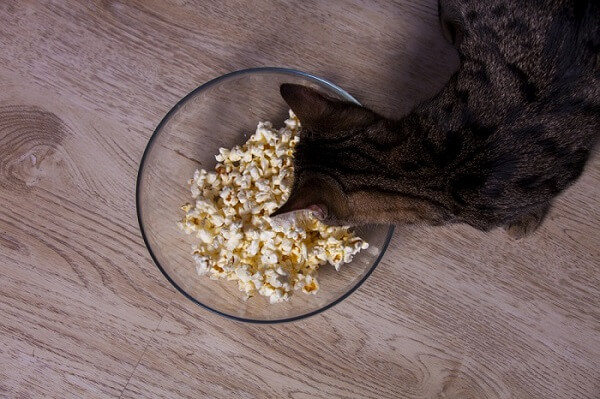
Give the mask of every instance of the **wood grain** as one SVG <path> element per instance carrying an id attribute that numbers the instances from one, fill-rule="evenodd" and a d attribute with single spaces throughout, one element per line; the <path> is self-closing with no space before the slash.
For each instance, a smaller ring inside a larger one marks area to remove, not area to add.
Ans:
<path id="1" fill-rule="evenodd" d="M 1 1 L 0 7 L 0 396 L 10 398 L 214 398 L 542 398 L 600 398 L 600 156 L 596 155 L 577 184 L 563 194 L 538 233 L 516 243 L 499 230 L 484 234 L 462 225 L 439 228 L 399 228 L 381 265 L 358 291 L 336 307 L 309 319 L 290 324 L 267 326 L 240 324 L 206 312 L 175 293 L 149 259 L 136 225 L 134 192 L 138 161 L 155 126 L 178 99 L 200 84 L 226 72 L 254 66 L 288 66 L 321 75 L 344 87 L 364 103 L 390 115 L 399 115 L 440 88 L 456 67 L 456 54 L 442 39 L 436 22 L 436 1 L 184 1 L 82 1 Z"/>

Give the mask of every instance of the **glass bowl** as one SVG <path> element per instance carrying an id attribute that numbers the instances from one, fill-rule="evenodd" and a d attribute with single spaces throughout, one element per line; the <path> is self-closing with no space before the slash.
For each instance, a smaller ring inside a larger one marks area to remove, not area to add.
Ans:
<path id="1" fill-rule="evenodd" d="M 295 83 L 313 87 L 332 97 L 357 102 L 354 98 L 340 88 L 325 80 L 299 71 L 279 68 L 258 68 L 238 71 L 221 76 L 197 88 L 177 103 L 162 120 L 151 137 L 142 158 L 137 178 L 136 199 L 138 220 L 143 238 L 153 260 L 171 284 L 194 303 L 219 314 L 236 320 L 260 323 L 272 323 L 296 320 L 316 314 L 338 303 L 360 286 L 381 260 L 393 233 L 393 227 L 378 225 L 356 227 L 355 231 L 370 244 L 369 249 L 361 251 L 351 263 L 342 266 L 339 273 L 329 264 L 320 267 L 318 275 L 320 288 L 315 296 L 295 291 L 288 302 L 269 304 L 268 298 L 257 295 L 245 301 L 244 293 L 239 291 L 236 281 L 212 280 L 206 275 L 197 275 L 190 249 L 196 238 L 181 231 L 176 224 L 185 215 L 179 207 L 192 199 L 187 182 L 198 168 L 212 170 L 216 163 L 214 156 L 220 147 L 230 148 L 245 141 L 254 132 L 259 121 L 272 121 L 275 128 L 281 127 L 289 109 L 278 92 L 281 83 Z"/>

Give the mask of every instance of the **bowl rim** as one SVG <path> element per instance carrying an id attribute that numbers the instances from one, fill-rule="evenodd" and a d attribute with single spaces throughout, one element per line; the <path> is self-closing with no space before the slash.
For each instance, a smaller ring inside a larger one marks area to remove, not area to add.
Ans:
<path id="1" fill-rule="evenodd" d="M 170 119 L 184 104 L 198 93 L 224 80 L 240 75 L 259 73 L 270 73 L 294 75 L 303 77 L 321 84 L 332 89 L 347 100 L 361 105 L 356 99 L 340 87 L 320 77 L 294 69 L 279 67 L 258 67 L 234 71 L 215 78 L 197 87 L 177 102 L 166 114 L 154 130 L 145 148 L 139 164 L 136 180 L 136 212 L 138 224 L 143 240 L 152 260 L 166 279 L 182 294 L 189 300 L 202 308 L 231 320 L 257 324 L 272 324 L 292 322 L 311 317 L 333 307 L 344 300 L 362 285 L 380 263 L 388 247 L 394 232 L 394 225 L 390 225 L 384 242 L 377 257 L 365 275 L 346 292 L 338 298 L 324 306 L 303 314 L 291 317 L 276 319 L 254 319 L 237 316 L 220 311 L 201 302 L 188 293 L 173 280 L 157 259 L 148 240 L 142 220 L 140 197 L 140 186 L 147 156 L 159 132 Z"/>

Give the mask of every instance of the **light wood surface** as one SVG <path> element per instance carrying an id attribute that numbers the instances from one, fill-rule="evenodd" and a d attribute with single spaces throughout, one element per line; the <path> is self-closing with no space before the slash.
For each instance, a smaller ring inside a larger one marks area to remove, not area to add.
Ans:
<path id="1" fill-rule="evenodd" d="M 462 225 L 439 228 L 398 228 L 382 263 L 359 290 L 335 307 L 315 317 L 290 324 L 268 326 L 240 324 L 202 310 L 173 290 L 151 261 L 139 233 L 135 213 L 135 178 L 140 157 L 154 128 L 174 103 L 201 83 L 232 70 L 258 66 L 287 66 L 307 71 L 335 81 L 365 103 L 388 115 L 399 115 L 440 88 L 458 64 L 454 50 L 444 42 L 436 22 L 436 1 L 149 1 L 0 1 L 0 396 L 10 398 L 473 398 L 600 398 L 600 157 L 594 156 L 582 178 L 560 198 L 545 224 L 534 236 L 514 243 L 500 230 L 484 234 Z"/>

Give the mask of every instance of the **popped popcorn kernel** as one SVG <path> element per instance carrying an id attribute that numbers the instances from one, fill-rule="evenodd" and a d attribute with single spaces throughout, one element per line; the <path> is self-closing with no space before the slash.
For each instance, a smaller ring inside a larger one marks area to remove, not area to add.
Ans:
<path id="1" fill-rule="evenodd" d="M 196 170 L 189 182 L 193 202 L 184 204 L 181 208 L 185 215 L 177 226 L 187 234 L 195 234 L 198 240 L 191 250 L 198 275 L 207 275 L 212 279 L 222 278 L 238 282 L 238 287 L 248 298 L 258 294 L 268 297 L 271 304 L 289 300 L 294 290 L 300 290 L 307 294 L 317 294 L 319 287 L 317 276 L 319 268 L 329 262 L 337 271 L 344 264 L 352 261 L 354 255 L 368 247 L 368 243 L 358 237 L 346 227 L 334 227 L 323 224 L 310 212 L 298 213 L 295 218 L 269 218 L 270 214 L 284 204 L 290 193 L 293 176 L 293 159 L 294 149 L 299 140 L 301 124 L 291 110 L 284 127 L 276 131 L 270 122 L 260 122 L 255 132 L 245 144 L 228 149 L 221 147 L 215 158 L 217 162 L 214 171 Z"/>

